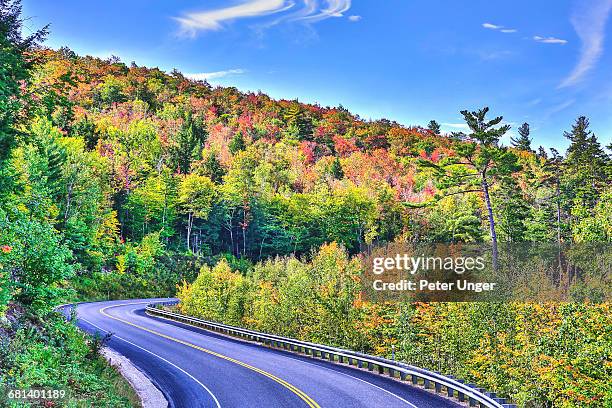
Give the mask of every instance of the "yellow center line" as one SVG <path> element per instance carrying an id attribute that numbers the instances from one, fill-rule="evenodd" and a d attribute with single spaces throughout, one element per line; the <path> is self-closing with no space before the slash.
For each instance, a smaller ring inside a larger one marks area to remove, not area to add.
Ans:
<path id="1" fill-rule="evenodd" d="M 99 310 L 100 313 L 105 316 L 145 331 L 158 336 L 187 346 L 192 348 L 217 357 L 231 362 L 263 375 L 278 383 L 295 394 L 307 404 L 311 408 L 321 408 L 314 400 L 298 388 L 282 379 L 266 371 L 243 362 L 216 352 L 156 331 L 152 330 L 131 322 L 111 315 L 105 312 L 108 309 L 123 306 L 132 305 L 132 302 L 123 304 L 107 306 Z"/>

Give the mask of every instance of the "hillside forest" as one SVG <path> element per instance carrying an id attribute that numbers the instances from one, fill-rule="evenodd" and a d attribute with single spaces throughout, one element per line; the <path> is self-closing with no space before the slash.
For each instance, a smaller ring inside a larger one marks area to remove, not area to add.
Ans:
<path id="1" fill-rule="evenodd" d="M 446 134 L 436 121 L 408 127 L 387 119 L 365 120 L 344 108 L 274 99 L 261 92 L 247 92 L 188 79 L 178 71 L 167 72 L 118 60 L 79 56 L 68 48 L 44 48 L 45 29 L 23 38 L 19 2 L 1 0 L 0 5 L 0 241 L 0 384 L 21 386 L 66 383 L 99 406 L 129 406 L 129 397 L 102 385 L 99 372 L 120 382 L 92 353 L 98 340 L 86 338 L 51 310 L 64 301 L 179 296 L 183 312 L 210 319 L 385 356 L 393 355 L 413 364 L 454 374 L 515 399 L 521 406 L 600 407 L 612 405 L 611 375 L 612 325 L 610 303 L 596 303 L 582 292 L 569 303 L 372 303 L 359 297 L 363 254 L 382 244 L 398 242 L 484 243 L 497 252 L 504 243 L 610 243 L 612 239 L 612 144 L 605 146 L 590 129 L 588 117 L 568 118 L 564 137 L 570 144 L 565 152 L 533 146 L 529 123 L 521 125 L 512 139 L 501 115 L 484 107 L 458 107 L 470 131 Z M 108 394 L 117 398 L 107 405 L 98 396 Z"/>

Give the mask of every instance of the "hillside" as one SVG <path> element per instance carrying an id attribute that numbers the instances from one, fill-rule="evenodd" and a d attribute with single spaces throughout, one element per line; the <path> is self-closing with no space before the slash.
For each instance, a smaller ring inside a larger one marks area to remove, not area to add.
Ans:
<path id="1" fill-rule="evenodd" d="M 421 366 L 460 375 L 525 403 L 550 403 L 554 406 L 598 406 L 609 401 L 610 303 L 593 305 L 600 293 L 571 293 L 581 303 L 557 305 L 503 304 L 372 304 L 361 299 L 359 283 L 363 272 L 362 256 L 378 246 L 393 242 L 484 243 L 497 250 L 497 244 L 522 242 L 564 244 L 612 241 L 612 159 L 589 128 L 588 117 L 568 118 L 569 149 L 563 153 L 532 148 L 528 123 L 519 128 L 520 137 L 507 148 L 499 140 L 509 130 L 497 113 L 475 106 L 461 112 L 470 130 L 466 133 L 442 134 L 437 122 L 407 128 L 389 120 L 367 121 L 341 107 L 321 107 L 186 79 L 183 74 L 77 55 L 67 48 L 52 50 L 41 47 L 44 31 L 21 39 L 19 12 L 3 13 L 0 112 L 0 310 L 9 316 L 24 306 L 28 311 L 17 326 L 4 322 L 0 371 L 1 385 L 49 385 L 63 366 L 58 361 L 71 343 L 85 359 L 70 362 L 74 372 L 101 373 L 115 379 L 93 352 L 99 346 L 50 311 L 62 301 L 154 297 L 179 294 L 185 311 L 208 318 L 388 356 L 397 347 L 398 357 Z M 93 399 L 102 388 L 91 377 L 83 393 Z M 51 347 L 57 354 L 48 353 L 39 370 L 31 363 Z M 117 395 L 116 400 L 129 406 L 129 396 Z M 56 381 L 74 385 L 71 375 Z M 34 351 L 24 356 L 18 348 Z"/>

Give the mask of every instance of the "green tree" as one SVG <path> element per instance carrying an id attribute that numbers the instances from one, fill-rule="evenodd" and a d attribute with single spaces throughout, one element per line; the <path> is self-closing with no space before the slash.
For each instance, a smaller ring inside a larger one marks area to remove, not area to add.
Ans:
<path id="1" fill-rule="evenodd" d="M 223 180 L 223 176 L 225 175 L 225 170 L 221 164 L 217 156 L 216 152 L 210 149 L 204 149 L 202 152 L 203 159 L 199 162 L 195 171 L 197 173 L 208 177 L 216 184 L 221 184 Z"/>
<path id="2" fill-rule="evenodd" d="M 173 167 L 178 169 L 179 173 L 184 174 L 189 173 L 193 162 L 201 157 L 202 148 L 207 137 L 207 134 L 202 124 L 195 120 L 189 112 L 185 117 L 184 121 L 180 129 L 175 136 L 175 144 L 171 151 Z"/>
<path id="3" fill-rule="evenodd" d="M 494 268 L 497 268 L 498 260 L 498 241 L 490 188 L 493 183 L 509 176 L 518 169 L 517 158 L 513 153 L 498 145 L 499 139 L 510 129 L 510 125 L 503 125 L 498 127 L 504 118 L 500 116 L 490 120 L 485 119 L 490 108 L 486 107 L 477 111 L 470 112 L 465 109 L 461 112 L 471 132 L 467 135 L 461 134 L 461 140 L 455 143 L 456 156 L 446 157 L 438 163 L 430 161 L 421 160 L 421 164 L 434 170 L 442 196 L 477 192 L 483 195 L 487 212 Z"/>
<path id="4" fill-rule="evenodd" d="M 344 173 L 342 167 L 342 166 L 338 157 L 336 157 L 333 162 L 331 168 L 331 173 L 334 178 L 335 179 L 340 180 L 344 178 Z"/>
<path id="5" fill-rule="evenodd" d="M 435 135 L 439 135 L 441 131 L 441 129 L 440 125 L 437 121 L 433 120 L 432 120 L 428 123 L 428 127 L 427 127 L 430 132 Z"/>
<path id="6" fill-rule="evenodd" d="M 18 132 L 15 126 L 21 119 L 20 114 L 27 98 L 26 93 L 27 85 L 36 62 L 34 58 L 24 56 L 38 46 L 47 34 L 47 26 L 24 38 L 22 34 L 23 20 L 21 14 L 21 0 L 0 0 L 0 50 L 1 54 L 0 73 L 0 199 L 3 192 L 8 192 L 12 188 L 10 177 L 6 173 L 7 169 L 5 161 L 10 157 L 11 150 L 15 145 Z"/>
<path id="7" fill-rule="evenodd" d="M 228 146 L 229 149 L 232 154 L 235 154 L 246 149 L 246 142 L 245 142 L 243 134 L 239 130 L 233 137 Z"/>
<path id="8" fill-rule="evenodd" d="M 290 140 L 300 141 L 312 139 L 313 129 L 312 121 L 308 118 L 306 114 L 302 109 L 299 103 L 295 101 L 284 111 L 283 117 L 287 124 L 287 134 Z"/>
<path id="9" fill-rule="evenodd" d="M 215 195 L 215 184 L 207 177 L 194 174 L 189 174 L 184 176 L 179 185 L 178 192 L 178 201 L 179 207 L 182 213 L 187 215 L 186 237 L 188 249 L 193 252 L 191 241 L 193 228 L 195 219 L 206 219 L 210 213 Z"/>
<path id="10" fill-rule="evenodd" d="M 511 138 L 511 145 L 520 150 L 531 152 L 533 151 L 531 147 L 531 143 L 530 132 L 530 127 L 528 123 L 524 123 L 518 128 L 519 138 Z"/>

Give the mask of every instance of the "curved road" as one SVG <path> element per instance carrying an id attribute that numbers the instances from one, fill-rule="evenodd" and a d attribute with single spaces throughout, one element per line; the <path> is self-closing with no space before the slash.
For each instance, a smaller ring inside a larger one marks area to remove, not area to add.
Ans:
<path id="1" fill-rule="evenodd" d="M 455 408 L 459 405 L 423 390 L 361 370 L 271 349 L 227 337 L 179 323 L 146 315 L 143 310 L 147 304 L 157 300 L 165 302 L 169 299 L 143 299 L 80 304 L 76 306 L 79 327 L 92 334 L 112 333 L 108 346 L 130 359 L 165 395 L 173 407 L 254 408 L 372 408 L 376 407 L 393 408 Z"/>

